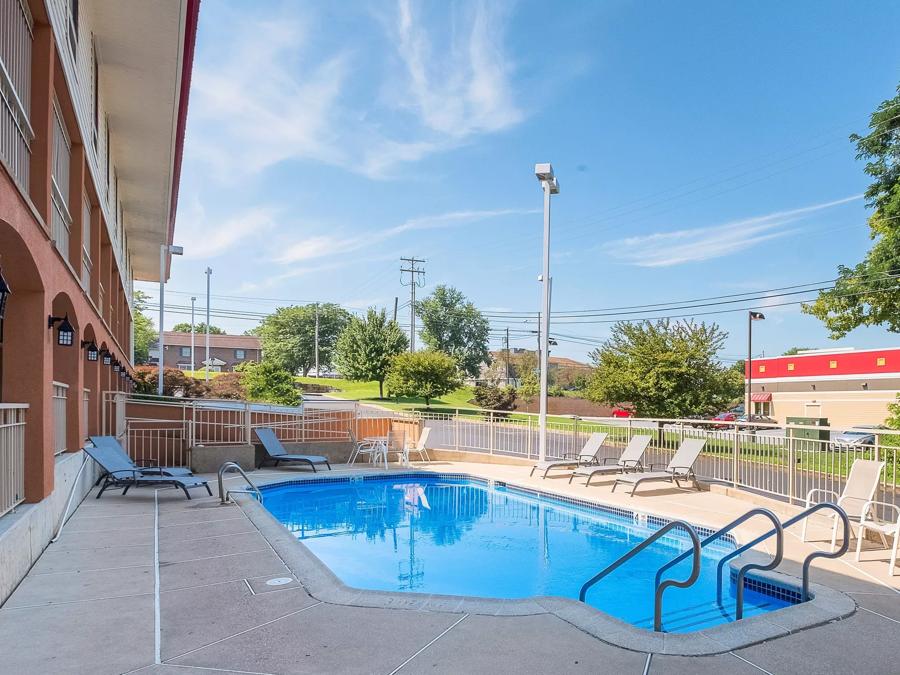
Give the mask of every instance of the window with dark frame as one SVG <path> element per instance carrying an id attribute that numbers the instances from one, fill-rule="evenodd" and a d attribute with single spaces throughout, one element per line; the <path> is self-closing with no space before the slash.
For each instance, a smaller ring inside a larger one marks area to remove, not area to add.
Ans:
<path id="1" fill-rule="evenodd" d="M 191 351 L 190 347 L 182 346 L 180 349 L 180 356 L 183 357 L 189 357 Z"/>
<path id="2" fill-rule="evenodd" d="M 244 360 L 246 357 L 245 350 L 243 349 L 235 349 L 235 359 L 240 360 Z"/>

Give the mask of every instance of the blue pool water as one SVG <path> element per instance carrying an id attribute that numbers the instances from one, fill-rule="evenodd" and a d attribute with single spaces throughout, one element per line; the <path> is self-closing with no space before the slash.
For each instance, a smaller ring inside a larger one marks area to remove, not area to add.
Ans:
<path id="1" fill-rule="evenodd" d="M 435 475 L 367 480 L 288 484 L 264 489 L 264 505 L 348 586 L 369 589 L 506 598 L 554 595 L 577 599 L 582 584 L 664 524 L 655 518 L 580 505 L 507 487 L 457 477 Z M 640 627 L 653 629 L 653 579 L 658 568 L 689 547 L 687 536 L 672 534 L 661 539 L 592 588 L 586 599 L 589 605 Z M 670 632 L 688 632 L 733 620 L 735 585 L 728 579 L 722 608 L 716 602 L 716 562 L 735 547 L 732 541 L 719 541 L 704 549 L 700 580 L 690 589 L 669 588 L 664 595 L 664 629 Z M 788 606 L 788 601 L 745 588 L 745 617 Z M 668 572 L 671 578 L 685 579 L 691 567 L 688 559 Z"/>

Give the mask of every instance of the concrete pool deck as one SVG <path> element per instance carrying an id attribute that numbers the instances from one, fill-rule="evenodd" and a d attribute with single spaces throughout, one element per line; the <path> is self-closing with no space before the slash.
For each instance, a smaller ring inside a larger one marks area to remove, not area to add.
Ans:
<path id="1" fill-rule="evenodd" d="M 181 672 L 268 673 L 510 673 L 579 672 L 644 673 L 649 654 L 621 648 L 589 635 L 554 615 L 492 616 L 471 613 L 358 607 L 324 601 L 309 594 L 241 507 L 204 496 L 187 501 L 180 492 L 166 489 L 106 493 L 100 501 L 90 496 L 77 508 L 58 542 L 48 548 L 0 611 L 0 643 L 6 673 L 177 673 Z M 858 564 L 852 558 L 815 561 L 812 580 L 850 595 L 858 607 L 849 617 L 713 657 L 652 656 L 649 673 L 894 673 L 899 671 L 900 577 L 887 578 L 887 553 L 870 546 Z M 433 462 L 429 470 L 459 472 L 567 494 L 712 527 L 721 526 L 750 507 L 747 501 L 716 492 L 692 492 L 650 486 L 633 498 L 622 492 L 610 493 L 608 482 L 588 488 L 559 479 L 528 478 L 528 469 L 514 466 Z M 810 532 L 818 541 L 805 545 L 793 534 L 786 539 L 784 571 L 796 575 L 803 555 L 828 544 L 824 526 Z M 312 475 L 295 469 L 255 471 L 252 479 L 260 483 Z M 743 540 L 765 528 L 754 523 L 737 534 Z M 235 486 L 243 479 L 231 476 L 227 482 Z"/>

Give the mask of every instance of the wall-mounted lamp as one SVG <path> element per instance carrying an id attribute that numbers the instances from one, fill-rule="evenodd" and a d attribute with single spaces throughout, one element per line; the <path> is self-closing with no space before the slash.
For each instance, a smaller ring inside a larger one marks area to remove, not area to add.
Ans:
<path id="1" fill-rule="evenodd" d="M 112 362 L 112 353 L 107 350 L 102 350 L 101 352 L 103 365 L 110 366 Z"/>
<path id="2" fill-rule="evenodd" d="M 0 342 L 2 342 L 3 334 L 3 322 L 5 315 L 7 301 L 12 292 L 8 284 L 2 274 L 2 270 L 0 270 Z"/>
<path id="3" fill-rule="evenodd" d="M 71 323 L 70 324 L 67 314 L 63 317 L 48 316 L 48 329 L 52 329 L 55 324 L 59 323 L 57 341 L 58 345 L 63 346 L 71 346 L 74 344 L 75 330 Z"/>
<path id="4" fill-rule="evenodd" d="M 81 346 L 86 349 L 86 355 L 88 361 L 94 362 L 98 361 L 99 351 L 96 345 L 93 341 L 82 341 Z"/>
<path id="5" fill-rule="evenodd" d="M 121 366 L 120 362 L 114 360 L 113 364 L 113 368 L 114 372 L 118 373 L 121 372 Z"/>

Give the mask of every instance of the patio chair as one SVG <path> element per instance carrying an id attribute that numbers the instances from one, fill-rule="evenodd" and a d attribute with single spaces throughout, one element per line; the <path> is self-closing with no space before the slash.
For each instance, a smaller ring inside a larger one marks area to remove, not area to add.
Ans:
<path id="1" fill-rule="evenodd" d="M 859 525 L 859 532 L 857 538 L 856 560 L 860 561 L 862 542 L 865 537 L 865 530 L 877 531 L 880 536 L 885 549 L 890 548 L 891 554 L 888 569 L 888 577 L 893 576 L 898 554 L 898 547 L 900 547 L 900 506 L 891 503 L 875 501 L 868 501 L 863 507 Z M 881 506 L 892 510 L 896 521 L 884 520 L 878 518 L 874 512 L 869 516 L 870 510 L 876 506 Z M 892 546 L 888 546 L 886 535 L 894 537 Z"/>
<path id="2" fill-rule="evenodd" d="M 120 456 L 121 460 L 129 463 L 131 468 L 143 470 L 141 471 L 146 474 L 160 474 L 168 476 L 175 476 L 190 477 L 194 475 L 188 467 L 163 467 L 149 460 L 133 460 L 124 449 L 118 440 L 113 436 L 90 436 L 89 439 L 96 447 L 104 448 Z M 100 485 L 106 474 L 101 474 L 94 485 Z"/>
<path id="3" fill-rule="evenodd" d="M 409 465 L 409 455 L 412 453 L 418 453 L 419 457 L 419 461 L 430 461 L 426 445 L 431 431 L 431 427 L 424 427 L 421 432 L 415 444 L 407 444 L 404 460 L 405 464 Z"/>
<path id="4" fill-rule="evenodd" d="M 406 447 L 406 431 L 401 429 L 396 430 L 389 430 L 384 442 L 385 468 L 387 468 L 387 460 L 390 453 L 398 454 L 400 460 L 404 465 L 408 464 L 408 455 Z"/>
<path id="5" fill-rule="evenodd" d="M 123 488 L 123 496 L 127 494 L 128 490 L 132 487 L 169 485 L 183 490 L 187 499 L 191 499 L 189 489 L 204 487 L 211 497 L 212 493 L 207 481 L 195 476 L 170 476 L 160 473 L 155 473 L 153 469 L 135 467 L 131 461 L 122 458 L 118 452 L 107 447 L 87 446 L 83 449 L 105 472 L 102 484 L 96 498 L 99 499 L 106 490 L 112 488 Z"/>
<path id="6" fill-rule="evenodd" d="M 274 463 L 276 467 L 282 462 L 291 463 L 298 463 L 307 465 L 313 469 L 313 472 L 317 472 L 316 465 L 326 464 L 328 470 L 332 470 L 329 461 L 326 457 L 317 455 L 311 455 L 291 454 L 287 452 L 271 428 L 260 428 L 253 429 L 263 448 L 264 452 Z M 257 468 L 260 468 L 266 460 L 264 459 L 258 464 Z"/>
<path id="7" fill-rule="evenodd" d="M 689 438 L 683 440 L 672 459 L 664 470 L 653 471 L 655 465 L 651 464 L 648 472 L 627 474 L 618 476 L 612 488 L 613 493 L 620 483 L 633 486 L 629 495 L 633 496 L 639 484 L 646 482 L 656 482 L 661 481 L 675 483 L 680 489 L 682 480 L 691 480 L 699 492 L 700 488 L 693 467 L 705 444 L 705 439 Z"/>
<path id="8" fill-rule="evenodd" d="M 642 459 L 645 451 L 652 440 L 652 435 L 636 435 L 631 438 L 618 459 L 612 457 L 604 458 L 604 464 L 586 466 L 575 469 L 572 473 L 569 480 L 570 484 L 576 476 L 588 478 L 584 485 L 588 486 L 595 475 L 607 475 L 625 473 L 632 471 L 638 472 L 643 470 Z"/>
<path id="9" fill-rule="evenodd" d="M 821 495 L 826 495 L 836 498 L 835 503 L 845 511 L 850 519 L 852 525 L 854 521 L 861 522 L 867 511 L 866 505 L 873 500 L 885 462 L 871 460 L 855 459 L 852 464 L 843 490 L 839 495 L 836 491 L 819 488 L 814 488 L 807 493 L 806 500 L 806 509 L 821 501 Z M 831 545 L 832 551 L 835 549 L 839 522 L 837 514 L 827 516 L 833 520 Z M 801 535 L 802 541 L 806 542 L 807 528 L 809 518 L 805 518 Z"/>
<path id="10" fill-rule="evenodd" d="M 600 463 L 599 455 L 603 447 L 603 444 L 608 436 L 606 432 L 596 432 L 591 434 L 579 453 L 575 456 L 562 459 L 551 459 L 535 463 L 532 468 L 530 474 L 530 478 L 536 470 L 543 470 L 543 474 L 542 478 L 545 479 L 551 469 L 572 469 L 582 466 L 598 464 Z"/>
<path id="11" fill-rule="evenodd" d="M 387 463 L 384 444 L 372 438 L 357 441 L 351 431 L 350 437 L 354 447 L 348 460 L 348 464 L 354 464 L 359 456 L 368 456 L 370 464 L 375 464 L 379 461 L 383 462 L 386 468 Z"/>

